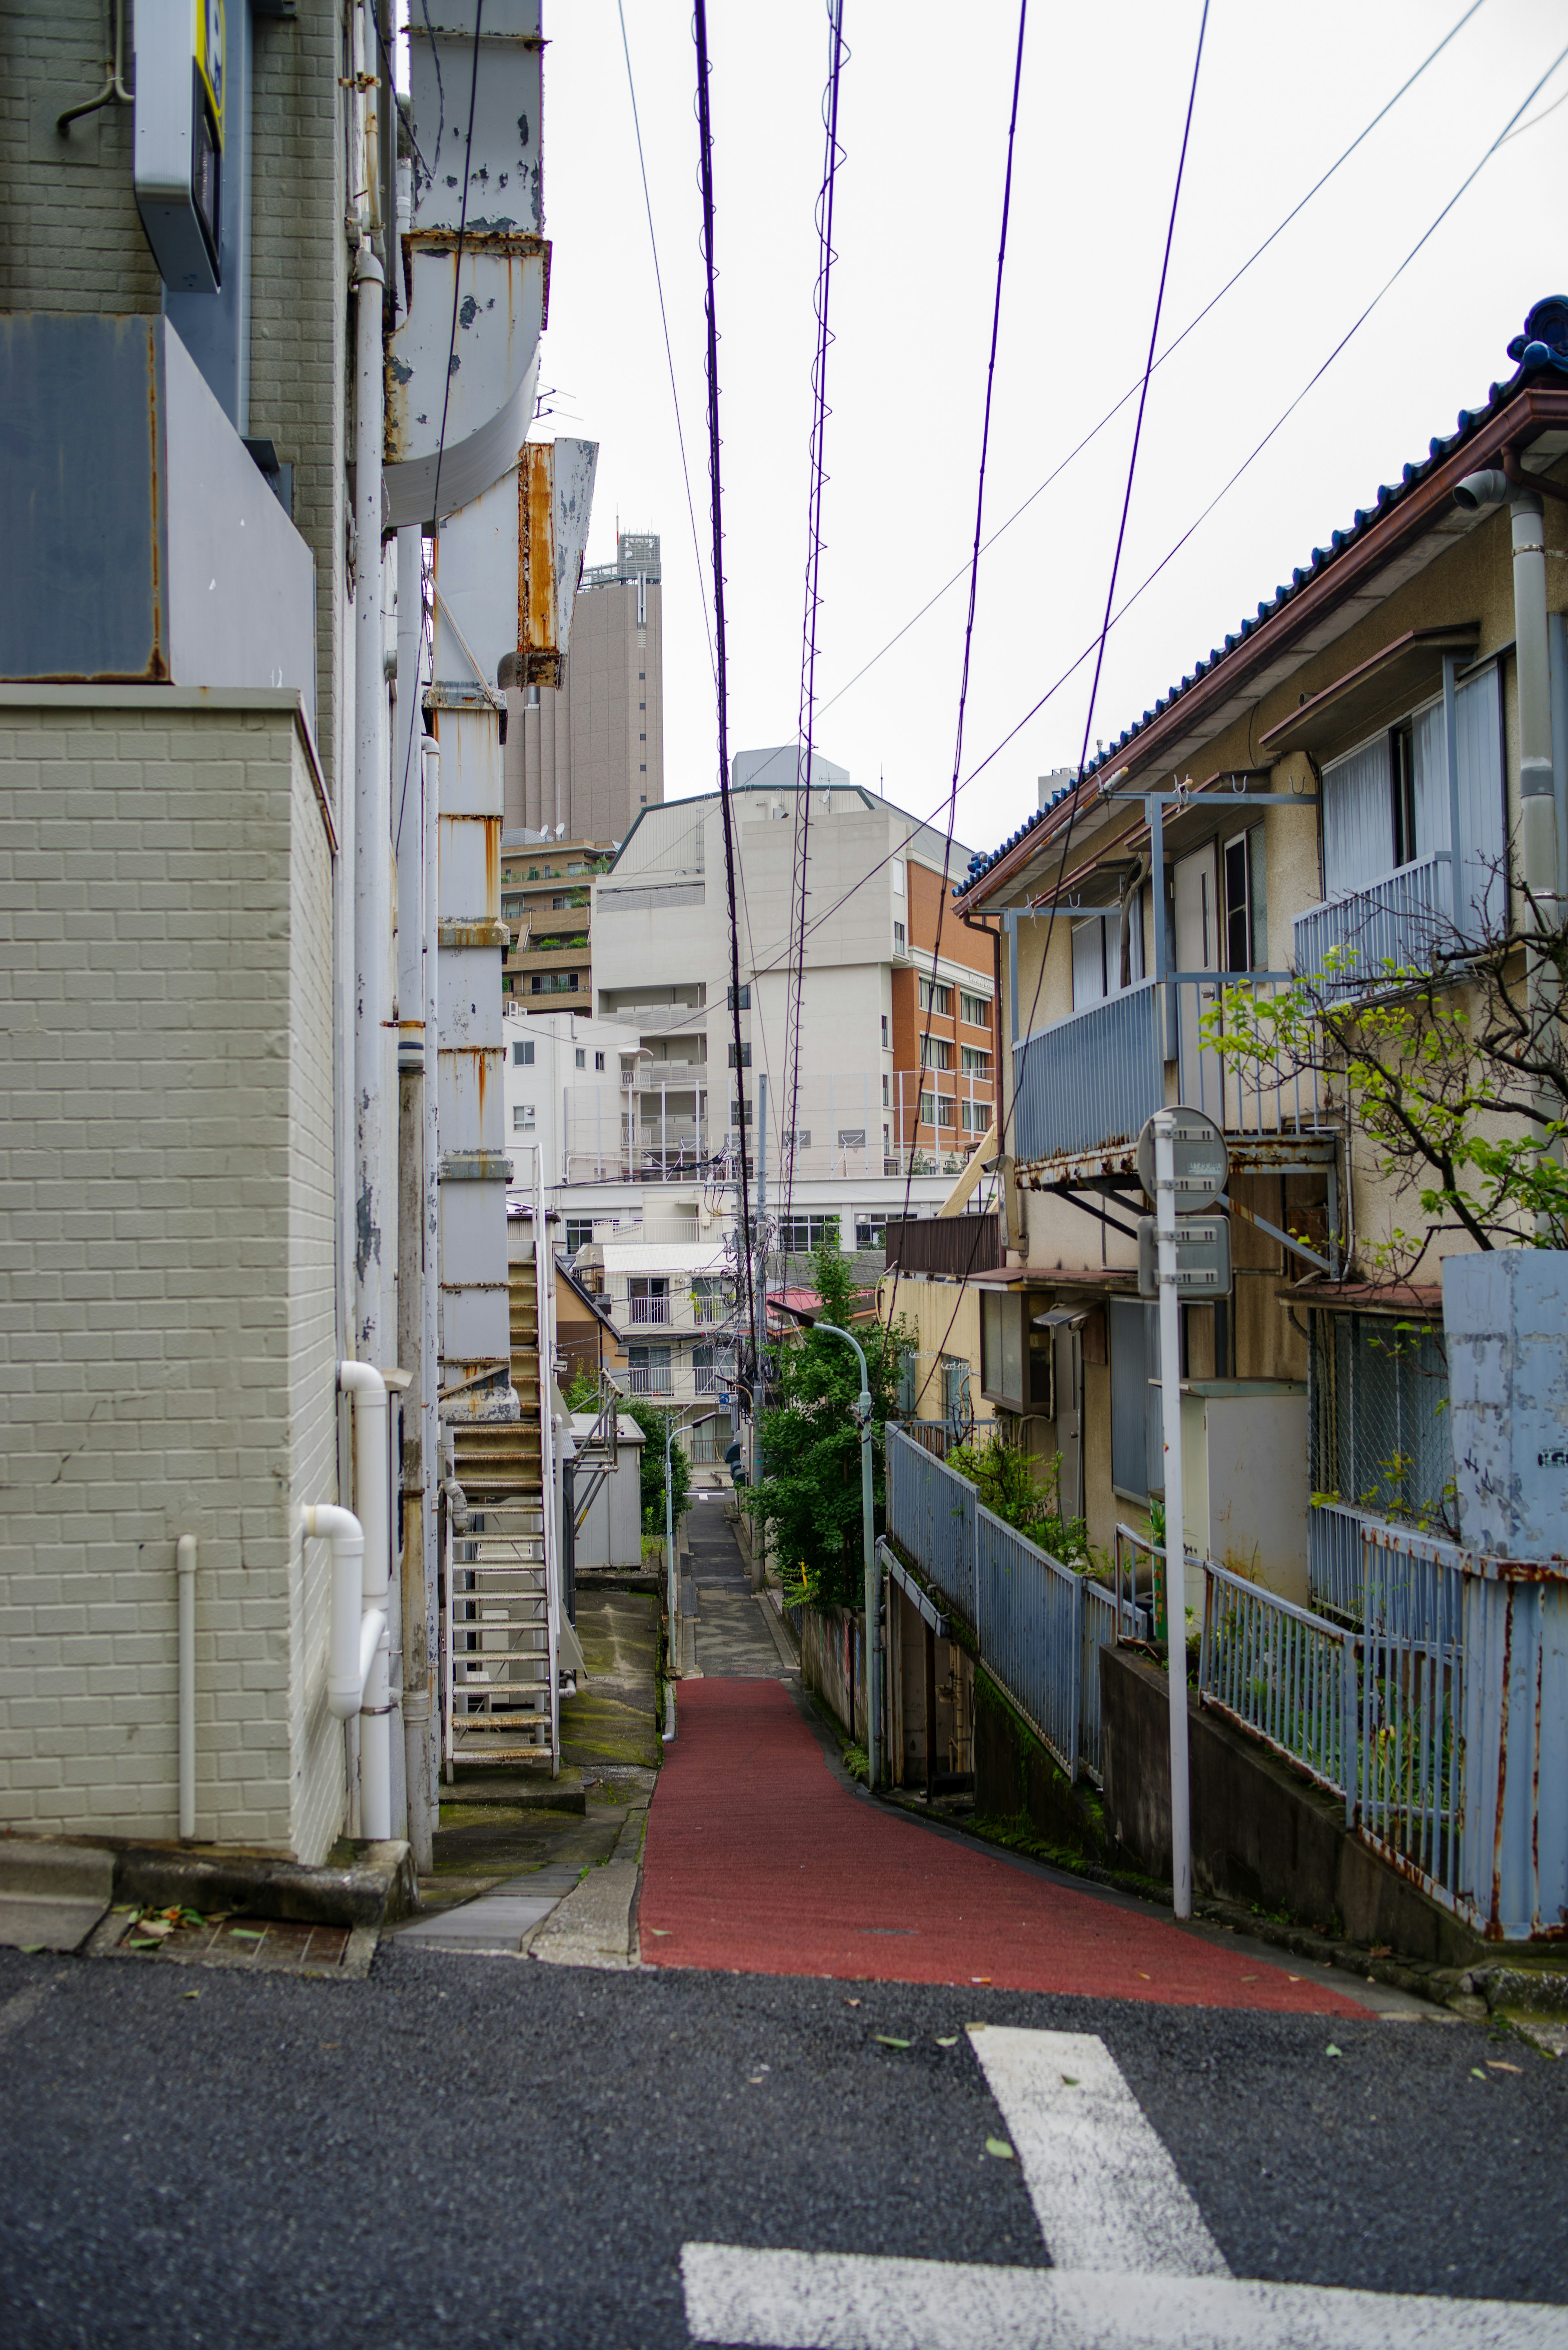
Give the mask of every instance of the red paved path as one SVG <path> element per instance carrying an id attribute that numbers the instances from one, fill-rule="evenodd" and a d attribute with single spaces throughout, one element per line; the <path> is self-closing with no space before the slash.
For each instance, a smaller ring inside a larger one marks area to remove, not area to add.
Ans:
<path id="1" fill-rule="evenodd" d="M 981 1978 L 1002 1989 L 1075 1993 L 1170 2003 L 1355 2015 L 1363 2012 L 1342 1995 L 1108 1900 L 1056 1886 L 853 1795 L 832 1776 L 817 1741 L 781 1684 L 762 1680 L 700 1679 L 680 1686 L 678 1736 L 659 1775 L 649 1821 L 640 1913 L 642 1959 L 658 1965 L 786 1974 L 966 1983 Z"/>

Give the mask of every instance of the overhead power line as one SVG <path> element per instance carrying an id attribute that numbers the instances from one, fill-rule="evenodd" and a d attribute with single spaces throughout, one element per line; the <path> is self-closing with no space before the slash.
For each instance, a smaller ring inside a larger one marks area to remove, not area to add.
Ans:
<path id="1" fill-rule="evenodd" d="M 827 354 L 833 339 L 829 328 L 834 198 L 840 151 L 837 130 L 843 43 L 843 0 L 827 0 L 829 28 L 829 70 L 824 107 L 826 142 L 823 179 L 816 209 L 820 257 L 815 295 L 816 335 L 812 373 L 813 406 L 800 702 L 797 723 L 797 767 L 788 935 L 797 940 L 792 976 L 786 966 L 785 1066 L 788 1101 L 783 1155 L 783 1188 L 786 1217 L 793 1208 L 805 983 L 805 951 L 815 704 L 815 680 L 825 466 Z"/>
<path id="2" fill-rule="evenodd" d="M 1343 151 L 1155 359 L 1156 369 L 1164 365 L 1322 191 L 1420 79 L 1486 1 L 1473 0 L 1446 34 Z M 1061 474 L 1091 445 L 1137 393 L 1140 384 L 1136 380 L 982 544 L 981 553 L 989 552 Z M 821 707 L 830 709 L 869 672 L 966 575 L 968 564 L 960 567 Z"/>
<path id="3" fill-rule="evenodd" d="M 979 565 L 982 541 L 985 484 L 1010 214 L 1013 161 L 1027 16 L 1027 0 L 1021 0 L 1010 116 L 980 454 L 977 473 L 976 515 L 958 702 L 950 785 L 947 804 L 942 878 L 931 963 L 931 981 L 914 1084 L 914 1111 L 909 1128 L 903 1213 L 908 1217 L 912 1188 L 915 1149 L 920 1119 L 923 1073 L 929 1058 L 930 1020 L 936 1003 L 942 936 L 947 904 L 977 600 Z M 899 1269 L 896 1265 L 889 1321 L 896 1307 Z"/>
<path id="4" fill-rule="evenodd" d="M 720 789 L 731 955 L 731 1014 L 738 1105 L 739 1201 L 749 1321 L 755 1329 L 745 1091 L 740 1015 L 740 957 L 733 818 L 729 766 L 722 484 L 714 245 L 714 210 L 708 50 L 705 0 L 694 0 L 694 31 L 697 57 L 697 102 L 705 283 L 706 369 L 712 549 L 715 673 Z"/>
<path id="5" fill-rule="evenodd" d="M 1445 219 L 1460 200 L 1490 160 L 1508 141 L 1521 118 L 1568 57 L 1568 47 L 1563 47 L 1532 87 L 1480 159 L 1392 274 L 1387 278 L 1274 424 L 1251 451 L 1201 514 L 1163 557 L 1107 625 L 1114 625 L 1159 574 L 1261 452 L 1344 349 L 1416 257 L 1422 251 Z M 1046 972 L 1052 934 L 1065 877 L 1083 774 L 1093 715 L 1093 699 L 1085 725 L 1083 752 L 1057 864 L 1056 876 L 1052 890 L 1045 943 L 1041 958 L 1027 1020 L 1023 1024 L 1022 1032 L 1026 1037 L 1033 1030 Z M 1016 1093 L 999 1136 L 999 1149 L 1016 1104 Z M 1049 691 L 1054 692 L 1087 655 L 1081 656 Z M 993 751 L 981 764 L 981 768 L 997 754 Z M 1040 708 L 1049 693 L 1034 708 Z M 978 767 L 970 779 L 981 771 Z M 1103 650 L 1104 631 L 1100 642 Z"/>
<path id="6" fill-rule="evenodd" d="M 1490 161 L 1509 140 L 1521 116 L 1568 58 L 1568 48 L 1563 49 L 1532 85 L 1495 139 L 1408 253 L 1259 442 L 1113 613 L 1110 627 L 1119 624 L 1235 486 L 1386 297 Z M 1100 640 L 1097 633 L 1076 653 L 1032 706 L 963 777 L 959 790 L 967 789 L 1077 672 L 1096 650 Z M 812 915 L 807 936 L 831 919 L 942 814 L 943 802 L 926 817 L 911 819 L 909 831 L 830 903 Z M 776 969 L 779 956 L 765 968 Z"/>
<path id="7" fill-rule="evenodd" d="M 711 667 L 716 675 L 713 637 L 688 461 L 662 284 L 662 278 L 640 130 L 640 124 L 622 0 L 617 1 L 639 167 L 679 447 Z"/>

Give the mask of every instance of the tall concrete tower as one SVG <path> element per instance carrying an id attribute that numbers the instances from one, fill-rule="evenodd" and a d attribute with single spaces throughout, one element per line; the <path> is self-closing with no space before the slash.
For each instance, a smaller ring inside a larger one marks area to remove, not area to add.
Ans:
<path id="1" fill-rule="evenodd" d="M 505 827 L 607 845 L 623 841 L 642 809 L 663 802 L 660 547 L 657 535 L 619 532 L 617 562 L 585 571 L 574 613 L 572 636 L 562 686 L 510 691 L 505 766 Z"/>

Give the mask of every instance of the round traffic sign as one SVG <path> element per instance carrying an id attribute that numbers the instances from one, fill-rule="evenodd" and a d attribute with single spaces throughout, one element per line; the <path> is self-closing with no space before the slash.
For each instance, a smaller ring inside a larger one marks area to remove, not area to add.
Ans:
<path id="1" fill-rule="evenodd" d="M 1229 1159 L 1223 1134 L 1215 1121 L 1199 1110 L 1179 1106 L 1172 1110 L 1175 1204 L 1179 1214 L 1199 1213 L 1213 1206 L 1225 1191 L 1229 1173 Z M 1148 1200 L 1157 1207 L 1154 1155 L 1154 1122 L 1152 1117 L 1143 1127 L 1137 1144 L 1136 1172 Z"/>

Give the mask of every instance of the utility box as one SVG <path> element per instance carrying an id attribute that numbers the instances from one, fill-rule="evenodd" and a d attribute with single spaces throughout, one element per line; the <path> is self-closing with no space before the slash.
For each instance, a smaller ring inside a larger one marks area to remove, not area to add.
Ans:
<path id="1" fill-rule="evenodd" d="M 1304 1383 L 1280 1381 L 1183 1381 L 1181 1414 L 1186 1540 L 1190 1550 L 1302 1607 L 1308 1605 L 1307 1394 Z M 1189 1570 L 1188 1607 L 1202 1610 L 1202 1577 Z"/>
<path id="2" fill-rule="evenodd" d="M 1514 1559 L 1545 1561 L 1568 1550 L 1568 1252 L 1521 1247 L 1448 1257 L 1441 1263 L 1444 1328 L 1449 1378 L 1451 1438 L 1461 1540 L 1469 1548 Z"/>
<path id="3" fill-rule="evenodd" d="M 617 1461 L 606 1472 L 576 1538 L 575 1559 L 576 1571 L 642 1571 L 641 1464 L 645 1433 L 630 1414 L 618 1414 Z M 579 1451 L 593 1433 L 597 1415 L 588 1412 L 571 1415 L 571 1432 Z M 592 1471 L 581 1465 L 577 1471 L 579 1495 Z"/>
<path id="4" fill-rule="evenodd" d="M 12 581 L 28 586 L 0 598 L 0 677 L 9 680 L 297 689 L 314 723 L 316 672 L 313 557 L 168 320 L 161 317 L 38 312 L 0 314 L 0 530 Z"/>
<path id="5" fill-rule="evenodd" d="M 137 0 L 134 15 L 133 184 L 143 226 L 164 283 L 173 291 L 215 293 L 221 282 L 225 67 L 225 0 Z"/>

